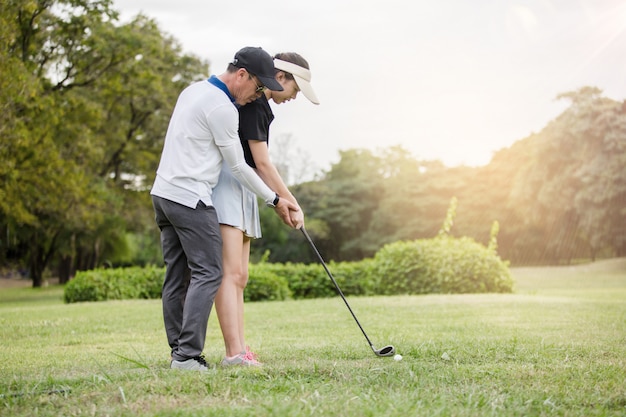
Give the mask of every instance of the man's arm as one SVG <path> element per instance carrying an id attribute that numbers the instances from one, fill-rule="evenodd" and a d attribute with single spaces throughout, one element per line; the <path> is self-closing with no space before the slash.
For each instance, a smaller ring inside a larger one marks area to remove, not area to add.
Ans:
<path id="1" fill-rule="evenodd" d="M 243 185 L 265 201 L 268 205 L 272 204 L 276 197 L 277 193 L 270 189 L 256 173 L 245 161 L 242 148 L 238 140 L 227 145 L 219 147 L 225 163 L 229 166 L 233 175 Z M 276 212 L 284 223 L 293 228 L 297 226 L 291 218 L 291 212 L 299 211 L 299 207 L 287 198 L 280 198 L 275 208 Z"/>
<path id="2" fill-rule="evenodd" d="M 299 210 L 291 213 L 291 218 L 294 223 L 294 227 L 298 229 L 304 225 L 304 215 L 296 199 L 287 187 L 274 164 L 271 162 L 267 144 L 267 142 L 256 140 L 249 140 L 248 142 L 256 167 L 256 172 L 267 185 L 278 193 L 281 198 L 287 198 L 297 206 Z"/>

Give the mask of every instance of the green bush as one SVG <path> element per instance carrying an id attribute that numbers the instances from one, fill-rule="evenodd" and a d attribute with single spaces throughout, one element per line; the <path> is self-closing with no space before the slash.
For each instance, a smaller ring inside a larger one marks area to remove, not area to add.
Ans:
<path id="1" fill-rule="evenodd" d="M 346 295 L 358 295 L 362 296 L 371 295 L 375 295 L 378 284 L 378 278 L 375 273 L 374 266 L 375 264 L 373 259 L 364 259 L 357 262 L 330 262 L 328 267 L 342 291 Z M 332 283 L 324 271 L 324 278 L 330 285 Z M 332 286 L 333 295 L 337 294 L 336 289 Z M 323 267 L 319 265 L 317 266 L 323 271 Z"/>
<path id="2" fill-rule="evenodd" d="M 355 262 L 330 262 L 326 265 L 345 295 L 409 294 L 444 293 L 512 292 L 513 282 L 506 262 L 502 261 L 493 248 L 487 248 L 469 238 L 457 239 L 444 235 L 437 238 L 395 243 L 384 246 L 373 258 Z M 322 298 L 337 296 L 337 291 L 321 264 L 266 263 L 250 264 L 250 278 L 243 298 L 248 301 Z M 162 267 L 102 269 L 81 272 L 65 286 L 64 302 L 101 301 L 114 299 L 159 298 L 165 271 Z"/>
<path id="3" fill-rule="evenodd" d="M 507 263 L 501 260 L 494 250 L 487 248 L 471 239 L 466 237 L 456 239 L 448 236 L 443 236 L 433 239 L 426 239 L 388 244 L 374 256 L 374 270 L 379 279 L 377 292 L 383 294 L 465 293 L 492 292 L 513 292 L 513 282 Z"/>
<path id="4" fill-rule="evenodd" d="M 258 270 L 275 277 L 279 280 L 286 282 L 290 291 L 291 295 L 294 299 L 315 298 L 328 297 L 333 288 L 327 277 L 324 282 L 325 273 L 322 268 L 315 265 L 307 265 L 299 263 L 263 263 L 251 265 L 249 281 L 248 286 L 257 279 L 256 275 Z"/>
<path id="5" fill-rule="evenodd" d="M 87 301 L 101 301 L 117 299 L 147 299 L 160 298 L 164 274 L 164 268 L 150 267 L 131 267 L 129 268 L 107 269 L 99 269 L 78 272 L 75 277 L 66 284 L 64 290 L 64 302 L 69 303 Z"/>
<path id="6" fill-rule="evenodd" d="M 282 264 L 274 263 L 256 264 L 256 268 L 263 265 L 263 270 L 283 279 L 287 282 L 293 298 L 298 299 L 326 298 L 336 296 L 338 292 L 323 267 L 320 263 L 307 264 L 297 263 L 288 263 Z M 358 262 L 331 262 L 327 264 L 328 269 L 337 282 L 343 293 L 347 295 L 372 295 L 376 286 L 372 272 L 373 260 L 368 259 Z M 249 285 L 257 278 L 251 268 Z"/>
<path id="7" fill-rule="evenodd" d="M 279 273 L 284 274 L 294 295 L 294 298 L 301 299 L 324 298 L 333 296 L 337 292 L 321 266 L 317 264 L 304 264 L 300 263 L 294 264 L 287 262 Z"/>
<path id="8" fill-rule="evenodd" d="M 262 263 L 258 264 L 250 264 L 249 271 L 250 278 L 244 292 L 244 301 L 268 301 L 285 300 L 291 298 L 291 292 L 287 280 L 282 276 L 276 274 L 269 266 L 272 264 Z"/>

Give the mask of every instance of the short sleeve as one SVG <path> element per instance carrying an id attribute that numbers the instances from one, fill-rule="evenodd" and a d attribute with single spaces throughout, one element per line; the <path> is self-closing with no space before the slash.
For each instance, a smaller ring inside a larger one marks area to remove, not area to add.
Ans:
<path id="1" fill-rule="evenodd" d="M 266 98 L 263 96 L 253 102 L 239 108 L 239 135 L 244 153 L 245 160 L 248 165 L 256 169 L 256 167 L 248 141 L 255 140 L 269 142 L 269 127 L 274 118 L 272 111 Z"/>

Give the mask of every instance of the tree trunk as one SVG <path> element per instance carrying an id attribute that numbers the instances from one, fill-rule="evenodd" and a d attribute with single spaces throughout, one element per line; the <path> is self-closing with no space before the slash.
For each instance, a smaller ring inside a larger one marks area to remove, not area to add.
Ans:
<path id="1" fill-rule="evenodd" d="M 42 287 L 43 283 L 43 270 L 41 261 L 39 255 L 39 248 L 36 248 L 31 256 L 30 263 L 30 269 L 31 277 L 33 281 L 33 288 L 38 288 Z"/>
<path id="2" fill-rule="evenodd" d="M 71 256 L 67 255 L 61 257 L 59 264 L 58 271 L 59 283 L 64 284 L 68 282 L 72 276 L 72 264 L 73 260 Z"/>

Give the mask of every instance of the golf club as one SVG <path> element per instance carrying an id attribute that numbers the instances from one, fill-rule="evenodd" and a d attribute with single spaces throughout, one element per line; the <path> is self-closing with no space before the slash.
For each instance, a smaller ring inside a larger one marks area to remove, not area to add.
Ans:
<path id="1" fill-rule="evenodd" d="M 304 226 L 303 225 L 300 229 L 316 254 L 319 260 L 344 302 L 370 346 L 372 350 L 377 356 L 382 357 L 391 356 L 395 354 L 395 349 L 392 345 L 388 345 L 380 349 L 376 349 L 370 340 L 357 318 L 344 295 L 323 259 L 309 235 Z"/>

